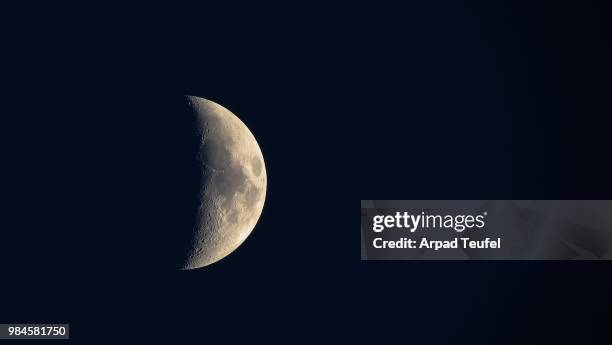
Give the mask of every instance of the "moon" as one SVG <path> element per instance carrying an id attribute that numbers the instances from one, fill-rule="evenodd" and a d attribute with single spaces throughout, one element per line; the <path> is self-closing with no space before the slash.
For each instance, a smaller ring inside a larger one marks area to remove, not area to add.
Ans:
<path id="1" fill-rule="evenodd" d="M 192 96 L 184 96 L 195 121 L 199 144 L 198 163 L 201 169 L 202 182 L 199 197 L 199 204 L 195 226 L 188 251 L 181 270 L 190 270 L 209 265 L 222 259 L 238 248 L 252 232 L 262 212 L 266 195 L 267 179 L 266 170 L 262 152 L 254 136 L 243 122 L 229 110 L 214 102 L 203 98 Z"/>

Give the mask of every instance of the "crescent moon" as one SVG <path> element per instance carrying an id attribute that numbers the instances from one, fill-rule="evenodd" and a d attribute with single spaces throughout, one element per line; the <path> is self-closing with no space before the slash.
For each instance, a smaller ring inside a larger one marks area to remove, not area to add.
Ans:
<path id="1" fill-rule="evenodd" d="M 182 267 L 185 270 L 194 269 L 209 265 L 222 259 L 238 248 L 252 232 L 263 210 L 267 185 L 267 175 L 262 152 L 254 136 L 243 122 L 229 110 L 212 101 L 194 96 L 186 96 L 186 100 L 195 118 L 200 145 L 198 159 L 202 176 L 202 183 L 199 198 L 200 202 L 191 244 Z"/>

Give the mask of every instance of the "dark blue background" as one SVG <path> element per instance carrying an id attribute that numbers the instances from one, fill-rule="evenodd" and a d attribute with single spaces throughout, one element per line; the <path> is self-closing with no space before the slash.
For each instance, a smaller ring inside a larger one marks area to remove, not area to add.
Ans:
<path id="1" fill-rule="evenodd" d="M 469 340 L 486 343 L 514 343 L 574 340 L 584 343 L 609 335 L 611 264 L 604 262 L 359 262 L 358 209 L 360 199 L 555 199 L 611 198 L 609 151 L 611 71 L 610 12 L 603 2 L 539 3 L 448 1 L 389 6 L 379 3 L 367 5 L 127 5 L 119 3 L 57 7 L 53 4 L 6 12 L 18 20 L 9 22 L 10 92 L 6 105 L 6 154 L 1 167 L 6 174 L 7 216 L 2 218 L 2 322 L 70 322 L 73 340 L 86 343 L 121 339 L 246 342 L 455 343 Z M 189 227 L 198 183 L 190 122 L 176 114 L 172 98 L 185 93 L 213 99 L 239 115 L 257 137 L 266 160 L 269 184 L 265 210 L 252 236 L 236 252 L 213 266 L 194 272 L 169 271 L 174 249 L 168 230 Z"/>

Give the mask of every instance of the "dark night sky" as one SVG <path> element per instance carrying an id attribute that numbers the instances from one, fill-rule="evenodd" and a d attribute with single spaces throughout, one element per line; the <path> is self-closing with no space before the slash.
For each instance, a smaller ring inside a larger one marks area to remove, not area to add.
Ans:
<path id="1" fill-rule="evenodd" d="M 401 6 L 216 5 L 198 4 L 164 6 L 111 4 L 16 9 L 8 40 L 10 96 L 2 130 L 7 153 L 1 167 L 6 178 L 7 216 L 2 216 L 0 322 L 71 322 L 73 340 L 81 343 L 123 339 L 179 339 L 183 342 L 291 342 L 295 340 L 385 343 L 395 341 L 456 343 L 470 336 L 490 344 L 578 339 L 584 343 L 609 333 L 610 276 L 610 263 L 516 262 L 359 262 L 357 205 L 360 199 L 591 199 L 610 199 L 612 193 L 610 157 L 611 71 L 610 10 L 603 2 L 533 3 L 422 2 Z M 212 99 L 238 114 L 256 136 L 266 161 L 269 185 L 263 214 L 252 236 L 235 252 L 217 264 L 196 272 L 169 271 L 172 231 L 189 225 L 198 181 L 190 147 L 191 122 L 174 113 L 172 99 L 185 93 Z"/>

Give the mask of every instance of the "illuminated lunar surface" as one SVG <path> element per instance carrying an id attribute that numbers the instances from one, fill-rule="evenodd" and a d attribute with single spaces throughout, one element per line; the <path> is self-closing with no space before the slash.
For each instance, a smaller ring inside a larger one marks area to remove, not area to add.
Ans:
<path id="1" fill-rule="evenodd" d="M 218 104 L 205 99 L 193 96 L 185 97 L 196 119 L 200 144 L 198 160 L 201 166 L 202 182 L 196 226 L 190 248 L 182 268 L 186 270 L 202 267 L 220 260 L 238 248 L 253 230 L 261 214 L 265 200 L 267 180 L 266 171 L 262 153 L 256 140 L 244 123 L 231 112 Z"/>

